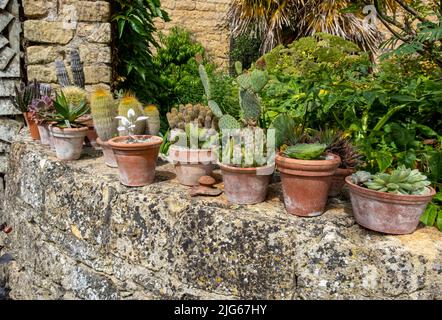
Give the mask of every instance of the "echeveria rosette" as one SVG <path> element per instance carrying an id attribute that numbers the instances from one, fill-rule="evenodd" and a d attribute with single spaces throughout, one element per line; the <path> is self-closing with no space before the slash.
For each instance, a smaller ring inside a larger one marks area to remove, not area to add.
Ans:
<path id="1" fill-rule="evenodd" d="M 52 98 L 48 96 L 43 96 L 43 97 L 35 99 L 34 98 L 29 106 L 29 111 L 33 120 L 38 124 L 42 124 L 46 122 L 49 116 L 55 113 L 55 111 L 54 102 Z"/>

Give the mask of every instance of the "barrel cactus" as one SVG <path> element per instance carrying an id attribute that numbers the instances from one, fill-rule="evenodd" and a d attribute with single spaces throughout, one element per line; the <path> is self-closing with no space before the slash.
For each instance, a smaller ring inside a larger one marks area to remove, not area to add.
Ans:
<path id="1" fill-rule="evenodd" d="M 160 117 L 160 113 L 158 109 L 155 105 L 149 105 L 144 108 L 144 115 L 148 117 L 147 122 L 147 129 L 146 133 L 150 135 L 153 135 L 158 136 L 160 131 L 161 122 Z"/>
<path id="2" fill-rule="evenodd" d="M 117 128 L 115 118 L 118 114 L 117 110 L 117 106 L 115 101 L 111 92 L 105 88 L 101 87 L 98 87 L 91 93 L 90 100 L 91 113 L 94 121 L 94 125 L 98 135 L 103 142 L 105 142 L 117 135 Z"/>

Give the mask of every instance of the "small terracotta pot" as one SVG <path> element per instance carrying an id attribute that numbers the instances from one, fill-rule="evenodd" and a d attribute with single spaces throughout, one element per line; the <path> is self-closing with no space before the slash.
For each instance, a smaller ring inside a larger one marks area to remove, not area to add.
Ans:
<path id="1" fill-rule="evenodd" d="M 37 124 L 38 129 L 40 137 L 41 144 L 44 145 L 50 145 L 51 134 L 49 130 L 48 124 L 44 123 L 40 124 Z"/>
<path id="2" fill-rule="evenodd" d="M 332 177 L 332 181 L 328 195 L 330 197 L 336 197 L 338 196 L 342 193 L 346 183 L 345 182 L 345 178 L 353 174 L 356 171 L 353 169 L 346 169 L 338 168 L 336 172 Z"/>
<path id="3" fill-rule="evenodd" d="M 419 223 L 420 218 L 424 212 L 428 204 L 437 192 L 432 187 L 430 194 L 421 196 L 419 195 L 399 195 L 371 190 L 367 188 L 359 186 L 351 182 L 351 177 L 347 177 L 346 182 L 349 187 L 354 216 L 358 224 L 368 229 L 388 234 L 393 234 L 397 235 L 414 233 Z"/>
<path id="4" fill-rule="evenodd" d="M 105 164 L 108 166 L 112 168 L 118 168 L 118 166 L 116 158 L 113 150 L 110 146 L 108 142 L 104 142 L 99 138 L 97 138 L 97 144 L 102 148 L 104 159 Z"/>
<path id="5" fill-rule="evenodd" d="M 174 165 L 177 177 L 180 183 L 187 186 L 198 186 L 199 184 L 198 180 L 203 176 L 210 176 L 213 172 L 213 163 L 216 161 L 214 153 L 209 149 L 191 149 L 172 145 L 169 149 L 169 154 L 168 158 Z"/>
<path id="6" fill-rule="evenodd" d="M 274 166 L 270 166 L 254 168 L 243 168 L 225 165 L 221 163 L 219 163 L 222 172 L 224 185 L 224 192 L 229 202 L 236 204 L 253 204 L 260 203 L 266 200 L 269 184 L 274 171 Z"/>
<path id="7" fill-rule="evenodd" d="M 35 140 L 40 140 L 40 136 L 39 131 L 37 125 L 33 119 L 32 118 L 30 112 L 27 112 L 23 114 L 30 133 L 32 139 Z"/>
<path id="8" fill-rule="evenodd" d="M 138 187 L 147 185 L 153 183 L 155 176 L 155 170 L 160 148 L 163 141 L 161 137 L 145 135 L 146 136 L 134 136 L 137 138 L 150 138 L 152 141 L 139 143 L 128 143 L 124 142 L 129 138 L 127 136 L 112 138 L 108 143 L 113 150 L 117 161 L 120 174 L 120 182 L 124 185 L 132 187 Z"/>
<path id="9" fill-rule="evenodd" d="M 84 139 L 86 137 L 88 128 L 87 127 L 75 128 L 60 128 L 56 126 L 50 126 L 50 130 L 52 134 L 57 157 L 62 160 L 76 160 L 80 158 L 83 147 Z"/>
<path id="10" fill-rule="evenodd" d="M 294 215 L 305 217 L 314 217 L 323 214 L 325 209 L 328 197 L 328 193 L 332 182 L 332 178 L 340 164 L 340 157 L 333 154 L 328 155 L 329 159 L 325 160 L 301 160 L 284 157 L 279 152 L 276 156 L 276 163 L 281 175 L 282 186 L 285 205 L 287 212 Z"/>
<path id="11" fill-rule="evenodd" d="M 51 127 L 55 125 L 53 124 L 48 124 L 49 138 L 49 143 L 50 141 L 49 145 L 51 149 L 51 150 L 55 151 L 55 138 L 53 136 L 52 132 Z"/>

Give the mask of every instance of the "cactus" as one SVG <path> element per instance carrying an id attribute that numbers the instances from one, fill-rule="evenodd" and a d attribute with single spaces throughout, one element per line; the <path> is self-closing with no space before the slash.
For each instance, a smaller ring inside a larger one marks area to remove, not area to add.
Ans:
<path id="1" fill-rule="evenodd" d="M 73 81 L 75 85 L 76 86 L 83 89 L 85 88 L 85 77 L 84 72 L 83 65 L 80 60 L 79 50 L 72 50 L 71 53 L 71 68 L 73 77 Z"/>
<path id="2" fill-rule="evenodd" d="M 296 159 L 307 160 L 317 160 L 322 155 L 323 155 L 327 147 L 325 144 L 315 143 L 309 144 L 295 144 L 297 145 L 287 147 L 285 151 L 284 150 L 284 155 L 290 158 Z"/>
<path id="3" fill-rule="evenodd" d="M 23 113 L 28 112 L 30 103 L 32 102 L 34 95 L 34 86 L 32 85 L 25 85 L 22 81 L 19 86 L 15 84 L 15 96 L 11 96 L 10 99 L 15 108 Z"/>
<path id="4" fill-rule="evenodd" d="M 160 118 L 160 113 L 158 109 L 155 105 L 149 105 L 144 108 L 144 114 L 148 117 L 147 122 L 147 132 L 149 135 L 153 135 L 157 136 L 159 134 L 160 130 L 161 121 Z"/>
<path id="5" fill-rule="evenodd" d="M 97 87 L 91 94 L 90 104 L 92 116 L 94 121 L 94 125 L 98 135 L 103 142 L 105 142 L 117 135 L 117 125 L 115 119 L 117 115 L 117 106 L 110 91 L 102 87 Z"/>
<path id="6" fill-rule="evenodd" d="M 180 129 L 184 130 L 187 124 L 192 123 L 200 128 L 211 129 L 217 129 L 217 125 L 216 116 L 212 112 L 209 107 L 199 104 L 196 105 L 189 104 L 185 105 L 181 105 L 177 108 L 172 108 L 171 112 L 167 113 L 166 117 L 169 123 L 170 129 Z"/>
<path id="7" fill-rule="evenodd" d="M 59 59 L 58 58 L 55 62 L 56 68 L 56 74 L 58 81 L 61 87 L 66 87 L 71 86 L 71 83 L 67 72 L 66 67 L 63 61 Z"/>
<path id="8" fill-rule="evenodd" d="M 78 87 L 74 86 L 68 86 L 61 89 L 61 90 L 66 98 L 67 102 L 75 106 L 77 106 L 83 101 L 85 101 L 87 106 L 89 103 L 88 93 L 84 90 Z"/>
<path id="9" fill-rule="evenodd" d="M 385 173 L 378 173 L 374 175 L 367 181 L 363 183 L 368 189 L 402 195 L 424 195 L 428 194 L 429 190 L 428 186 L 432 183 L 426 179 L 428 178 L 417 170 L 406 169 L 404 165 L 395 170 L 393 170 L 391 174 Z"/>
<path id="10" fill-rule="evenodd" d="M 130 109 L 133 109 L 135 113 L 135 118 L 138 118 L 144 116 L 144 112 L 141 104 L 134 94 L 130 92 L 125 92 L 120 100 L 118 108 L 118 115 L 126 117 Z M 134 135 L 141 135 L 145 134 L 146 128 L 146 121 L 136 121 L 136 127 L 134 131 Z"/>
<path id="11" fill-rule="evenodd" d="M 240 129 L 241 127 L 240 123 L 233 117 L 229 115 L 224 115 L 219 119 L 219 123 L 218 124 L 220 129 L 223 130 L 227 130 Z"/>
<path id="12" fill-rule="evenodd" d="M 201 80 L 202 83 L 208 100 L 212 100 L 211 97 L 211 88 L 209 78 L 206 70 L 203 64 L 200 64 L 199 67 L 199 72 Z"/>

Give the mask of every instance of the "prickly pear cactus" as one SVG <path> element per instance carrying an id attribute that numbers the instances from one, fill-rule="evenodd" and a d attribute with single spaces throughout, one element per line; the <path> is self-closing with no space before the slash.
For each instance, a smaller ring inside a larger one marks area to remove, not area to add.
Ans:
<path id="1" fill-rule="evenodd" d="M 225 130 L 240 129 L 241 127 L 240 123 L 233 117 L 229 115 L 223 115 L 219 120 L 219 127 L 221 130 Z"/>

